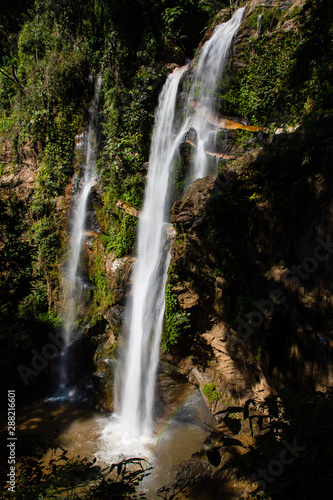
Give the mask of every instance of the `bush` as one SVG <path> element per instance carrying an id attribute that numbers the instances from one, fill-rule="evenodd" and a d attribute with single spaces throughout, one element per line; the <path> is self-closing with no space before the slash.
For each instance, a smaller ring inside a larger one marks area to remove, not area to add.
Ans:
<path id="1" fill-rule="evenodd" d="M 131 253 L 136 239 L 136 229 L 138 221 L 136 218 L 126 214 L 122 222 L 120 230 L 116 237 L 113 247 L 115 254 L 116 258 L 122 257 Z"/>
<path id="2" fill-rule="evenodd" d="M 184 331 L 190 327 L 189 313 L 181 312 L 177 299 L 173 293 L 172 286 L 169 282 L 165 289 L 165 325 L 162 337 L 161 347 L 166 351 L 169 352 L 171 347 L 178 343 Z"/>
<path id="3" fill-rule="evenodd" d="M 209 402 L 211 404 L 218 401 L 220 398 L 218 391 L 214 382 L 212 382 L 208 384 L 203 386 L 202 391 L 202 392 Z"/>

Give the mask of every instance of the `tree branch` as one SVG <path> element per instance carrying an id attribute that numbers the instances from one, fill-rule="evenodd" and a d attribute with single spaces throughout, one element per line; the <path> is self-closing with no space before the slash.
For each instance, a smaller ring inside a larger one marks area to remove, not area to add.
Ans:
<path id="1" fill-rule="evenodd" d="M 24 89 L 22 85 L 18 80 L 19 79 L 16 79 L 7 74 L 4 70 L 0 68 L 0 72 L 10 80 L 18 86 L 19 86 L 19 87 L 24 93 Z"/>

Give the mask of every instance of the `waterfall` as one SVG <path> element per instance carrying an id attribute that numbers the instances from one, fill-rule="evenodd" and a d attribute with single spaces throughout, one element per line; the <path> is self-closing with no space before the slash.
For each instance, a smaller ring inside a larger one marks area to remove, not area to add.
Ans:
<path id="1" fill-rule="evenodd" d="M 165 288 L 170 258 L 170 247 L 172 242 L 168 236 L 171 185 L 170 178 L 174 168 L 180 145 L 191 127 L 195 129 L 197 137 L 197 145 L 192 180 L 206 174 L 208 166 L 206 151 L 207 142 L 217 129 L 206 120 L 207 113 L 214 111 L 216 92 L 221 74 L 225 67 L 232 40 L 242 20 L 244 9 L 239 9 L 229 21 L 217 27 L 212 37 L 203 47 L 188 90 L 188 97 L 185 102 L 185 109 L 179 111 L 179 85 L 188 67 L 177 69 L 168 77 L 160 95 L 156 112 L 150 153 L 148 177 L 146 186 L 143 210 L 139 221 L 137 262 L 134 271 L 132 297 L 126 309 L 126 318 L 127 344 L 125 348 L 124 364 L 119 359 L 115 385 L 115 412 L 113 421 L 102 431 L 102 437 L 106 443 L 112 442 L 112 453 L 128 454 L 139 453 L 152 434 L 156 375 L 159 356 L 159 348 L 165 308 Z"/>
<path id="2" fill-rule="evenodd" d="M 196 150 L 193 161 L 194 165 L 192 180 L 203 177 L 208 174 L 208 165 L 207 156 L 205 152 L 209 143 L 211 149 L 215 150 L 216 146 L 216 132 L 217 128 L 208 121 L 209 114 L 215 113 L 219 100 L 218 96 L 216 92 L 227 63 L 231 45 L 234 37 L 243 19 L 245 7 L 237 10 L 229 21 L 216 27 L 211 38 L 205 44 L 200 54 L 199 59 L 194 71 L 193 80 L 189 92 L 189 96 L 188 111 L 194 106 L 195 112 L 191 125 L 196 132 L 197 141 Z"/>
<path id="3" fill-rule="evenodd" d="M 89 109 L 89 118 L 88 129 L 84 137 L 83 148 L 84 155 L 83 176 L 80 189 L 73 209 L 70 234 L 70 250 L 69 259 L 64 270 L 64 303 L 65 309 L 63 334 L 64 346 L 61 357 L 59 382 L 58 387 L 58 393 L 65 397 L 71 395 L 71 389 L 69 385 L 69 378 L 70 370 L 68 357 L 70 345 L 73 339 L 74 324 L 76 317 L 76 307 L 80 304 L 82 297 L 82 286 L 79 274 L 79 262 L 84 234 L 87 211 L 88 201 L 91 189 L 96 180 L 94 172 L 98 149 L 98 133 L 97 135 L 99 93 L 101 82 L 101 78 L 97 77 L 95 83 L 94 95 L 92 103 Z"/>
<path id="4" fill-rule="evenodd" d="M 143 211 L 139 221 L 138 238 L 138 254 L 133 281 L 133 300 L 129 307 L 128 340 L 125 369 L 122 382 L 119 414 L 122 425 L 136 435 L 142 433 L 149 435 L 152 429 L 152 418 L 154 402 L 154 389 L 164 311 L 164 292 L 171 251 L 165 248 L 167 239 L 167 206 L 170 182 L 170 176 L 180 141 L 184 135 L 185 129 L 184 125 L 177 133 L 175 125 L 175 112 L 178 87 L 184 69 L 177 69 L 168 78 L 160 95 L 158 107 L 155 116 L 155 125 L 152 139 L 147 183 Z"/>

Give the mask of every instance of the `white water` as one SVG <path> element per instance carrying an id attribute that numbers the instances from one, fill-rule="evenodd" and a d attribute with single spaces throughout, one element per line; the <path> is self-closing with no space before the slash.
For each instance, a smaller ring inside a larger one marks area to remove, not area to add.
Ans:
<path id="1" fill-rule="evenodd" d="M 58 395 L 64 397 L 73 395 L 73 390 L 70 386 L 69 381 L 69 364 L 68 355 L 69 347 L 73 339 L 73 333 L 76 316 L 76 309 L 80 302 L 82 295 L 82 287 L 78 270 L 87 213 L 87 208 L 90 192 L 92 187 L 96 182 L 94 169 L 97 157 L 97 132 L 99 91 L 101 83 L 101 78 L 97 77 L 95 84 L 94 98 L 89 110 L 89 121 L 87 133 L 85 134 L 84 147 L 85 161 L 83 167 L 83 176 L 81 189 L 79 192 L 78 197 L 74 206 L 71 224 L 70 241 L 70 251 L 69 260 L 65 268 L 64 281 L 65 282 L 64 293 L 65 319 L 63 333 L 63 340 L 65 345 L 62 352 L 58 390 Z"/>
<path id="2" fill-rule="evenodd" d="M 176 133 L 174 119 L 178 86 L 184 70 L 177 69 L 168 78 L 161 93 L 155 117 L 155 125 L 152 139 L 147 183 L 143 211 L 139 221 L 138 240 L 138 254 L 133 281 L 133 300 L 129 308 L 128 331 L 128 343 L 126 353 L 126 362 L 121 384 L 121 397 L 116 411 L 122 426 L 133 436 L 150 436 L 152 431 L 155 381 L 164 312 L 164 293 L 170 257 L 170 251 L 166 248 L 167 240 L 167 226 L 168 216 L 166 212 L 170 183 L 170 177 L 179 143 L 184 134 L 183 130 Z"/>
<path id="3" fill-rule="evenodd" d="M 195 129 L 197 138 L 197 147 L 193 158 L 194 166 L 194 172 L 191 180 L 203 177 L 208 174 L 208 162 L 206 152 L 208 148 L 208 143 L 210 149 L 214 150 L 216 143 L 216 132 L 217 128 L 210 124 L 204 115 L 207 113 L 215 113 L 219 100 L 217 92 L 221 77 L 224 73 L 233 39 L 243 19 L 245 7 L 237 10 L 229 21 L 216 27 L 211 38 L 205 44 L 201 52 L 193 77 L 193 82 L 190 88 L 188 110 L 191 110 L 191 102 L 195 101 L 196 107 L 202 109 L 202 114 L 195 113 L 192 119 L 191 126 Z"/>
<path id="4" fill-rule="evenodd" d="M 115 386 L 115 413 L 111 422 L 103 429 L 102 436 L 104 442 L 110 443 L 110 456 L 147 456 L 146 445 L 152 443 L 155 384 L 165 305 L 165 287 L 170 258 L 170 249 L 171 241 L 167 239 L 166 227 L 169 220 L 169 206 L 170 176 L 173 170 L 179 147 L 190 127 L 195 128 L 197 135 L 197 147 L 194 159 L 194 174 L 191 180 L 206 175 L 208 167 L 206 148 L 208 140 L 215 136 L 216 130 L 205 118 L 193 112 L 191 103 L 195 94 L 196 103 L 212 112 L 216 98 L 216 91 L 221 73 L 224 69 L 232 40 L 242 20 L 244 9 L 239 9 L 229 21 L 217 27 L 212 37 L 203 47 L 192 81 L 182 120 L 176 108 L 178 88 L 181 79 L 187 67 L 175 70 L 168 78 L 161 93 L 156 113 L 152 140 L 148 174 L 143 211 L 139 222 L 137 263 L 134 271 L 132 301 L 127 310 L 127 346 L 125 352 L 125 366 L 120 361 Z"/>

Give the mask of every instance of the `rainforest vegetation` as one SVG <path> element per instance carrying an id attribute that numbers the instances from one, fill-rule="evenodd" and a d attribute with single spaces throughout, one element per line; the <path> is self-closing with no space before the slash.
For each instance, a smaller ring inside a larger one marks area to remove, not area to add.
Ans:
<path id="1" fill-rule="evenodd" d="M 77 168 L 78 160 L 74 154 L 75 136 L 83 131 L 87 121 L 87 107 L 92 96 L 91 75 L 103 74 L 102 113 L 103 148 L 98 167 L 102 199 L 97 200 L 96 212 L 102 231 L 102 241 L 106 248 L 115 250 L 117 258 L 130 253 L 135 239 L 136 219 L 118 210 L 115 203 L 119 198 L 137 207 L 141 206 L 144 185 L 143 164 L 148 160 L 151 130 L 158 93 L 168 72 L 167 63 L 182 63 L 185 57 L 191 57 L 206 28 L 222 5 L 213 1 L 111 2 L 87 1 L 80 3 L 71 0 L 55 1 L 15 2 L 15 10 L 9 1 L 1 10 L 1 69 L 0 73 L 1 117 L 0 129 L 3 151 L 1 174 L 13 174 L 13 178 L 2 186 L 1 209 L 1 334 L 4 352 L 12 353 L 16 343 L 29 343 L 37 332 L 60 325 L 59 303 L 60 283 L 59 268 L 66 250 L 66 222 L 62 218 L 57 199 L 65 193 L 65 189 Z M 34 188 L 25 196 L 21 194 L 15 175 L 27 162 L 34 178 Z M 97 287 L 97 301 L 102 300 L 103 290 Z M 101 276 L 92 275 L 93 283 L 101 283 Z"/>
<path id="2" fill-rule="evenodd" d="M 142 208 L 155 108 L 166 77 L 175 68 L 195 58 L 203 39 L 208 39 L 216 25 L 230 18 L 231 14 L 246 2 L 226 0 L 2 0 L 0 19 L 0 370 L 2 391 L 16 383 L 22 402 L 44 397 L 49 385 L 48 377 L 35 379 L 26 389 L 15 368 L 31 357 L 31 349 L 44 345 L 47 333 L 60 331 L 63 321 L 61 270 L 68 253 L 68 221 L 72 196 L 81 173 L 80 155 L 75 147 L 87 124 L 95 77 L 101 75 L 99 154 L 97 164 L 98 181 L 91 196 L 91 240 L 83 266 L 89 289 L 75 327 L 91 331 L 92 356 L 111 331 L 117 337 L 120 325 L 107 321 L 108 311 L 122 303 L 126 285 L 109 275 L 106 258 L 121 259 L 136 254 L 137 213 Z M 273 271 L 287 269 L 311 255 L 314 238 L 332 233 L 333 82 L 333 0 L 305 0 L 287 3 L 265 0 L 253 2 L 252 11 L 246 15 L 219 86 L 219 115 L 260 128 L 260 133 L 232 129 L 228 137 L 229 159 L 219 162 L 220 173 L 228 174 L 228 185 L 199 209 L 191 200 L 191 190 L 171 210 L 176 234 L 166 288 L 165 323 L 161 349 L 176 364 L 187 357 L 201 370 L 212 367 L 212 348 L 201 334 L 223 321 L 232 330 L 253 315 L 253 302 L 268 297 L 269 289 L 275 286 Z M 254 325 L 247 346 L 250 361 L 271 380 L 272 395 L 260 404 L 238 406 L 239 421 L 249 423 L 249 434 L 261 433 L 255 449 L 249 444 L 246 455 L 236 456 L 225 467 L 239 467 L 241 478 L 248 477 L 248 459 L 259 468 L 280 453 L 282 441 L 296 439 L 306 450 L 301 459 L 292 464 L 283 479 L 246 498 L 330 498 L 332 487 L 332 391 L 325 386 L 320 392 L 311 375 L 285 359 L 286 349 L 297 344 L 302 360 L 310 362 L 310 352 L 316 352 L 316 374 L 325 370 L 326 357 L 320 366 L 317 344 L 303 341 L 302 333 L 317 336 L 331 357 L 333 268 L 331 258 L 299 288 L 283 287 L 287 305 L 280 305 L 259 326 Z M 20 450 L 23 456 L 18 488 L 21 499 L 76 498 L 136 498 L 136 486 L 148 471 L 146 463 L 134 458 L 135 470 L 125 461 L 104 470 L 84 459 L 69 460 L 64 449 L 58 461 L 45 466 L 41 458 L 52 443 L 22 441 Z M 224 413 L 234 413 L 222 393 L 220 375 L 204 384 L 202 391 L 209 405 Z M 190 143 L 183 144 L 173 189 L 182 197 Z M 161 498 L 181 498 L 181 486 L 161 492 Z M 187 308 L 184 291 L 199 301 Z M 259 414 L 267 418 L 264 438 Z M 119 206 L 119 200 L 133 210 L 128 212 Z M 112 358 L 116 346 L 108 347 Z M 238 347 L 230 355 L 237 357 Z"/>

